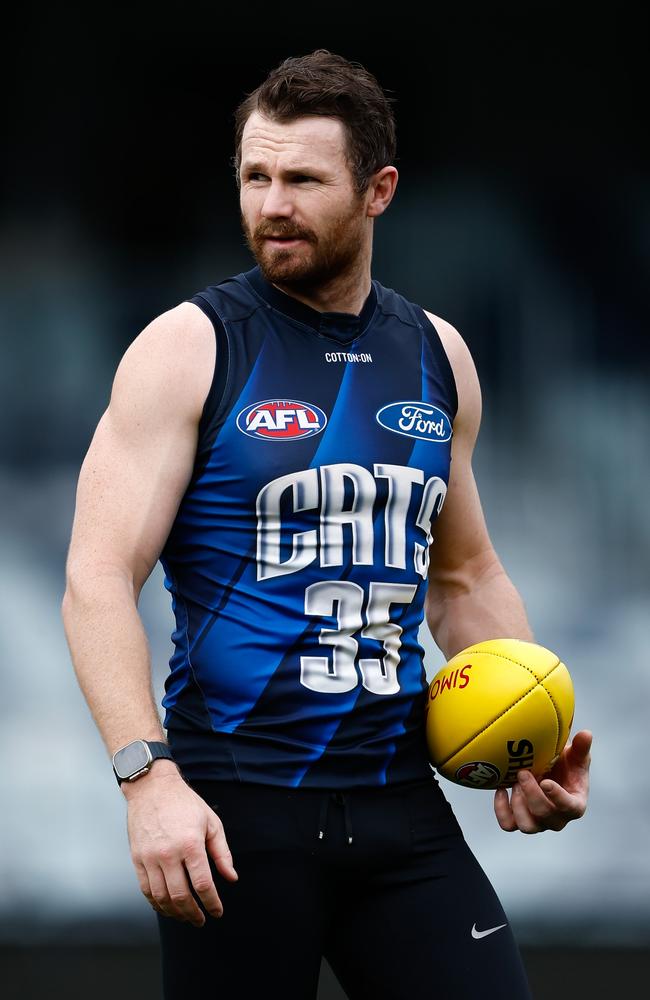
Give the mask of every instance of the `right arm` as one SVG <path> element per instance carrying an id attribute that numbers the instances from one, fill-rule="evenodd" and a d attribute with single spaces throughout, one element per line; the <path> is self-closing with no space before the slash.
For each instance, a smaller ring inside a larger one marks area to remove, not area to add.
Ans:
<path id="1" fill-rule="evenodd" d="M 152 692 L 149 647 L 137 606 L 142 587 L 152 571 L 167 538 L 193 470 L 198 437 L 198 425 L 215 365 L 215 338 L 211 322 L 193 303 L 183 303 L 154 319 L 129 346 L 116 371 L 109 405 L 99 422 L 80 471 L 61 611 L 75 673 L 109 754 L 135 739 L 165 740 Z M 132 856 L 142 891 L 157 910 L 201 926 L 205 919 L 192 894 L 182 865 L 186 866 L 194 888 L 209 912 L 217 915 L 223 910 L 208 866 L 206 847 L 225 876 L 235 877 L 220 819 L 183 779 L 174 762 L 158 759 L 146 775 L 120 785 L 128 801 L 128 830 Z"/>

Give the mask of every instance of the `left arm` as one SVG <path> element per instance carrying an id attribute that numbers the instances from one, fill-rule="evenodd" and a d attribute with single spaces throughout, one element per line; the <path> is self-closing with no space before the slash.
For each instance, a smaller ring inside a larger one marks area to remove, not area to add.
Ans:
<path id="1" fill-rule="evenodd" d="M 444 505 L 435 525 L 435 539 L 430 548 L 430 565 L 426 603 L 426 619 L 434 640 L 448 659 L 473 643 L 491 638 L 510 637 L 533 641 L 533 636 L 521 598 L 502 566 L 489 537 L 472 469 L 471 460 L 481 420 L 481 395 L 478 377 L 469 350 L 456 330 L 440 318 L 431 316 L 440 335 L 454 372 L 458 396 L 458 409 L 453 428 L 450 478 Z"/>
<path id="2" fill-rule="evenodd" d="M 435 524 L 435 538 L 430 547 L 430 563 L 425 611 L 427 624 L 436 643 L 448 659 L 473 643 L 492 638 L 510 637 L 534 641 L 522 599 L 506 573 L 490 541 L 471 465 L 471 460 L 481 420 L 481 395 L 479 381 L 471 354 L 457 330 L 439 317 L 427 313 L 441 337 L 454 374 L 458 396 L 458 409 L 453 427 L 450 479 L 443 508 Z M 540 783 L 529 771 L 521 770 L 509 800 L 507 788 L 495 792 L 494 807 L 498 822 L 504 830 L 532 833 L 548 829 L 560 830 L 571 820 L 582 816 L 586 807 L 590 758 L 591 733 L 583 729 L 565 748 L 548 776 Z"/>

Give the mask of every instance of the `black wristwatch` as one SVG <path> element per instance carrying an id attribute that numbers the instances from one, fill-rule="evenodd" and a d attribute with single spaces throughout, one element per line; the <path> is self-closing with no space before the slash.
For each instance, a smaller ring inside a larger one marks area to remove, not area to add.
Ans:
<path id="1" fill-rule="evenodd" d="M 112 758 L 114 772 L 119 786 L 124 781 L 133 781 L 150 770 L 154 760 L 161 758 L 173 760 L 173 756 L 169 747 L 166 743 L 157 741 L 147 741 L 138 739 L 117 750 Z"/>

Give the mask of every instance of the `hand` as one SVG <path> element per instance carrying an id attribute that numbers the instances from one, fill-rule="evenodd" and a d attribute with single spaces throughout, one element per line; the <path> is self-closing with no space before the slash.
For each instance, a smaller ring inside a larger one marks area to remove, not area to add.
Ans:
<path id="1" fill-rule="evenodd" d="M 127 826 L 132 858 L 142 893 L 157 912 L 202 927 L 206 919 L 190 891 L 193 887 L 208 913 L 220 918 L 223 909 L 210 869 L 206 849 L 223 875 L 233 882 L 238 878 L 220 819 L 201 797 L 194 792 L 177 771 L 152 770 L 148 774 L 134 781 L 125 793 L 128 799 Z"/>
<path id="2" fill-rule="evenodd" d="M 538 781 L 527 769 L 520 770 L 509 801 L 507 788 L 496 789 L 493 807 L 501 829 L 511 832 L 518 829 L 525 833 L 536 833 L 546 830 L 560 831 L 570 821 L 581 817 L 586 810 L 589 782 L 590 750 L 592 742 L 592 733 L 586 729 L 575 734 L 572 742 L 567 744 L 549 773 Z"/>

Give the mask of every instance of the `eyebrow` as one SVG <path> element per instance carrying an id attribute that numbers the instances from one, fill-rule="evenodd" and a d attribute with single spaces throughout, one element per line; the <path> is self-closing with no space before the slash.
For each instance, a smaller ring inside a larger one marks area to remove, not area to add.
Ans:
<path id="1" fill-rule="evenodd" d="M 307 165 L 302 166 L 288 167 L 283 170 L 283 174 L 294 175 L 308 175 L 317 174 L 322 173 L 323 167 L 318 167 Z M 242 174 L 246 172 L 251 173 L 256 172 L 265 173 L 267 165 L 258 161 L 248 163 L 246 162 L 242 164 L 241 170 Z"/>

